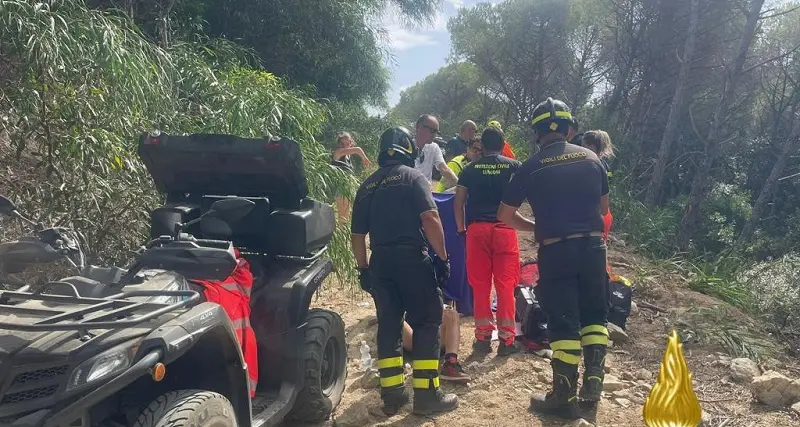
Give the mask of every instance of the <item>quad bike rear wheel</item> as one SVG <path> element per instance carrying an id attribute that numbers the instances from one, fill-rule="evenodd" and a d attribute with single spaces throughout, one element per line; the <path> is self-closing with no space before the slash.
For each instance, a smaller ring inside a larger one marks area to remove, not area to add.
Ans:
<path id="1" fill-rule="evenodd" d="M 308 312 L 306 330 L 301 352 L 303 360 L 305 376 L 303 388 L 299 393 L 295 403 L 288 417 L 293 420 L 308 423 L 325 421 L 329 418 L 333 410 L 340 402 L 344 391 L 347 372 L 347 355 L 346 351 L 344 323 L 340 316 L 334 312 L 322 309 L 313 309 Z"/>
<path id="2" fill-rule="evenodd" d="M 178 390 L 161 395 L 149 404 L 140 414 L 133 427 L 238 427 L 234 410 L 227 398 L 217 393 L 199 390 Z"/>

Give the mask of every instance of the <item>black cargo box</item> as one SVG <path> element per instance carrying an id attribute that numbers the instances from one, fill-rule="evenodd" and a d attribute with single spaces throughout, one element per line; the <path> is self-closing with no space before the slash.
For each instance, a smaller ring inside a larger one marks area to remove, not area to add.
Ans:
<path id="1" fill-rule="evenodd" d="M 234 195 L 245 197 L 267 197 L 275 208 L 298 208 L 302 200 L 309 195 L 300 146 L 289 138 L 253 139 L 243 138 L 231 135 L 205 134 L 194 134 L 186 136 L 177 136 L 154 132 L 140 137 L 139 154 L 159 191 L 166 193 Z"/>
<path id="2" fill-rule="evenodd" d="M 245 197 L 255 202 L 256 206 L 250 214 L 233 224 L 217 224 L 204 221 L 187 231 L 200 238 L 231 240 L 236 248 L 273 255 L 305 256 L 327 245 L 331 240 L 335 226 L 335 219 L 332 207 L 309 198 L 301 152 L 296 142 L 285 138 L 274 138 L 270 140 L 248 139 L 227 135 L 196 134 L 188 136 L 176 136 L 157 133 L 141 135 L 139 153 L 159 190 L 167 194 L 167 205 L 156 209 L 151 214 L 151 237 L 172 233 L 176 222 L 187 222 L 208 210 L 214 201 L 231 197 Z"/>
<path id="3" fill-rule="evenodd" d="M 268 235 L 268 252 L 284 255 L 301 256 L 327 245 L 331 240 L 335 224 L 334 210 L 330 206 L 311 199 L 305 199 L 300 209 L 280 209 L 273 212 L 270 217 L 270 223 L 271 231 Z"/>

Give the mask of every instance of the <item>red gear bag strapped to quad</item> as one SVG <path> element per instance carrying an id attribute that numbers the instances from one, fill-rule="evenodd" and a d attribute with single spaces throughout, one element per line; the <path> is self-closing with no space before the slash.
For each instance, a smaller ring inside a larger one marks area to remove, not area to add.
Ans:
<path id="1" fill-rule="evenodd" d="M 237 266 L 231 275 L 223 281 L 207 281 L 197 280 L 191 281 L 204 287 L 204 294 L 207 301 L 219 304 L 225 311 L 232 323 L 238 340 L 241 347 L 248 374 L 250 396 L 254 398 L 258 381 L 258 361 L 257 346 L 255 334 L 250 324 L 250 297 L 254 280 L 248 261 L 241 257 L 239 251 L 235 249 L 235 254 L 237 258 Z"/>

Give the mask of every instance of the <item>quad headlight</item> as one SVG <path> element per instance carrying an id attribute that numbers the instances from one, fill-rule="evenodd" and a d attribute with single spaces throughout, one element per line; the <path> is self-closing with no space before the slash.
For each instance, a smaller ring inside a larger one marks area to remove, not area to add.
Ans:
<path id="1" fill-rule="evenodd" d="M 128 343 L 110 349 L 85 361 L 76 367 L 72 373 L 67 387 L 67 391 L 73 390 L 119 373 L 127 369 L 132 365 L 139 343 L 137 342 L 132 344 Z"/>

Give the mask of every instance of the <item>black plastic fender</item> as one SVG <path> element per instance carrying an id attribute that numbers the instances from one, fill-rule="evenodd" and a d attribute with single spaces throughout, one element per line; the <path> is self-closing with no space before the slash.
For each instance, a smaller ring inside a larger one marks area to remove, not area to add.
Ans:
<path id="1" fill-rule="evenodd" d="M 289 303 L 289 308 L 288 312 L 290 325 L 297 327 L 304 323 L 309 310 L 312 296 L 317 290 L 325 279 L 333 271 L 333 264 L 331 260 L 327 258 L 322 258 L 318 260 L 295 281 L 292 287 Z"/>
<path id="2" fill-rule="evenodd" d="M 251 405 L 246 367 L 239 343 L 229 318 L 222 307 L 215 303 L 205 302 L 194 307 L 165 323 L 144 338 L 138 350 L 138 358 L 156 349 L 162 349 L 163 355 L 162 363 L 166 364 L 169 372 L 171 363 L 181 364 L 181 358 L 186 356 L 201 341 L 212 340 L 215 347 L 221 349 L 219 353 L 224 353 L 234 356 L 226 361 L 227 377 L 223 379 L 228 393 L 225 393 L 233 405 L 237 415 L 238 425 L 242 427 L 249 427 L 251 422 Z"/>
<path id="3" fill-rule="evenodd" d="M 296 383 L 302 375 L 298 376 L 297 362 L 300 349 L 300 338 L 304 332 L 305 321 L 313 295 L 333 269 L 332 260 L 322 257 L 307 265 L 299 264 L 295 262 L 283 262 L 279 265 L 272 265 L 270 269 L 264 272 L 264 281 L 255 287 L 251 297 L 251 322 L 257 338 L 259 358 L 259 387 L 276 388 L 287 382 Z"/>

